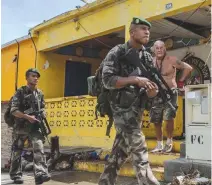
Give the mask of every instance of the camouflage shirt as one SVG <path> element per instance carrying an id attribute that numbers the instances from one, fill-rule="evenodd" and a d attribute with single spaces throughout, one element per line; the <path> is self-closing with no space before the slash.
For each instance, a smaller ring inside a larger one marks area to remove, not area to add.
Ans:
<path id="1" fill-rule="evenodd" d="M 44 100 L 44 96 L 41 90 L 37 89 L 33 92 L 28 86 L 21 86 L 16 92 L 12 99 L 11 104 L 11 113 L 12 113 L 18 110 L 23 113 L 25 112 L 25 110 L 27 115 L 27 112 L 38 111 L 38 100 L 39 102 L 41 111 L 44 111 L 45 104 Z M 21 125 L 19 123 L 27 122 L 27 120 L 16 118 L 16 124 L 17 124 Z"/>
<path id="2" fill-rule="evenodd" d="M 116 80 L 117 82 L 119 76 L 123 77 L 127 77 L 137 68 L 133 65 L 125 62 L 120 61 L 119 58 L 127 52 L 130 48 L 129 43 L 125 43 L 127 44 L 118 45 L 111 49 L 104 60 L 103 65 L 103 74 L 102 72 L 104 86 L 108 89 L 115 89 L 115 88 Z M 148 62 L 152 62 L 153 60 L 151 54 L 146 51 L 144 47 L 143 46 L 142 52 L 144 55 L 144 52 L 147 57 Z M 142 56 L 141 61 L 141 63 L 144 58 Z"/>
<path id="3" fill-rule="evenodd" d="M 123 43 L 123 45 L 118 45 L 111 49 L 104 60 L 103 65 L 102 78 L 105 88 L 110 89 L 116 89 L 115 86 L 116 83 L 119 77 L 125 77 L 129 75 L 135 68 L 134 66 L 127 65 L 123 63 L 120 62 L 119 59 L 122 55 L 124 55 L 126 51 L 129 47 L 128 44 L 126 47 Z"/>
<path id="4" fill-rule="evenodd" d="M 118 45 L 111 49 L 104 60 L 103 65 L 102 77 L 103 83 L 106 89 L 108 89 L 114 92 L 115 91 L 119 92 L 125 90 L 127 90 L 128 86 L 127 88 L 117 89 L 115 86 L 117 81 L 119 77 L 128 77 L 136 68 L 137 67 L 132 64 L 131 64 L 121 61 L 120 58 L 122 56 L 127 52 L 130 47 L 128 43 L 122 45 Z M 148 58 L 148 62 L 152 62 L 152 58 L 150 54 L 150 53 L 147 52 L 143 46 L 142 53 Z M 132 91 L 136 92 L 135 93 L 135 97 L 137 96 L 139 91 L 138 87 L 135 86 Z M 141 57 L 141 62 L 146 58 L 142 57 Z M 115 96 L 117 95 L 113 95 L 111 96 Z"/>

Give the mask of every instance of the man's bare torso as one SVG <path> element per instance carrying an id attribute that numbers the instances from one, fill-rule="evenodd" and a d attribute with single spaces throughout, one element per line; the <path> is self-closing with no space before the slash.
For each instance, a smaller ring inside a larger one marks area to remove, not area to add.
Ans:
<path id="1" fill-rule="evenodd" d="M 176 77 L 176 69 L 173 64 L 176 60 L 176 57 L 169 56 L 165 56 L 165 58 L 161 61 L 162 60 L 158 60 L 155 58 L 153 59 L 154 65 L 160 72 L 162 76 L 170 88 L 177 88 Z"/>

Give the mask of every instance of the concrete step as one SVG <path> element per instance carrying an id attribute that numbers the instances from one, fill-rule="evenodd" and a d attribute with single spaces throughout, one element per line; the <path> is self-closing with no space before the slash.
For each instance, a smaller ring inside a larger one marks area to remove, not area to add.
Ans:
<path id="1" fill-rule="evenodd" d="M 164 162 L 168 160 L 172 160 L 176 159 L 180 157 L 180 154 L 178 153 L 162 154 L 159 153 L 155 154 L 149 153 L 149 157 L 150 165 L 155 166 L 159 166 L 163 167 L 164 166 Z"/>
<path id="2" fill-rule="evenodd" d="M 96 162 L 90 161 L 76 161 L 74 164 L 74 169 L 77 170 L 82 171 L 93 172 L 102 173 L 104 169 L 105 163 L 104 161 L 94 161 Z M 121 168 L 120 172 L 119 170 L 119 175 L 122 176 L 131 177 L 135 177 L 135 173 L 133 167 L 131 163 L 125 163 Z M 156 178 L 160 181 L 163 181 L 164 179 L 164 168 L 162 167 L 152 167 L 153 174 L 154 174 Z"/>
<path id="3" fill-rule="evenodd" d="M 172 160 L 176 159 L 180 157 L 180 154 L 178 153 L 149 153 L 149 160 L 151 165 L 156 166 L 162 166 L 163 168 L 164 164 L 164 161 L 168 160 Z M 106 155 L 107 157 L 110 153 L 110 151 L 108 150 L 103 151 L 100 155 L 100 159 L 105 161 Z M 131 162 L 132 160 L 133 159 L 129 158 L 128 157 L 127 162 Z"/>
<path id="4" fill-rule="evenodd" d="M 180 153 L 180 146 L 183 141 L 184 143 L 184 140 L 173 140 L 173 147 L 172 152 L 175 153 Z M 157 141 L 153 139 L 146 139 L 147 144 L 148 148 L 149 152 L 150 151 L 156 147 L 157 143 Z M 165 145 L 166 141 L 166 140 L 164 140 L 163 142 Z"/>

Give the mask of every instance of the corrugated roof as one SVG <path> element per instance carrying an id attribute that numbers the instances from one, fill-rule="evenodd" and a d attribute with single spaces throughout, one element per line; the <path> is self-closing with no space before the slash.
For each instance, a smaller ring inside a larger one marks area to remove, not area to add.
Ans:
<path id="1" fill-rule="evenodd" d="M 192 38 L 197 39 L 204 38 L 188 30 L 176 25 L 176 24 L 170 22 L 166 20 L 162 19 L 163 20 L 154 21 L 150 22 L 152 23 L 152 27 L 150 33 L 151 31 L 151 39 L 160 38 L 164 37 L 165 36 L 173 36 L 185 38 Z M 174 31 L 173 31 L 176 27 L 177 29 Z"/>
<path id="2" fill-rule="evenodd" d="M 201 8 L 196 11 L 192 16 L 190 15 L 194 12 L 193 11 L 187 12 L 172 16 L 171 18 L 173 18 L 177 20 L 186 21 L 186 22 L 202 26 L 210 26 L 211 24 L 211 14 L 210 10 L 211 8 L 210 6 L 206 6 L 206 7 Z M 190 16 L 191 16 L 188 20 L 186 19 Z"/>

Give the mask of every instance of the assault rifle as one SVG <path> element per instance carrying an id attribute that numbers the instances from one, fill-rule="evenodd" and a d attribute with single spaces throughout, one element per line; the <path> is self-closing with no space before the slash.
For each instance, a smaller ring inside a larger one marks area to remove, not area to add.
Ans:
<path id="1" fill-rule="evenodd" d="M 51 130 L 48 123 L 47 119 L 42 115 L 42 111 L 34 111 L 33 108 L 30 108 L 26 110 L 25 109 L 24 113 L 30 115 L 34 115 L 39 122 L 36 124 L 39 124 L 41 130 L 41 134 L 42 133 L 44 137 L 46 137 L 50 145 L 50 143 L 48 139 L 48 135 L 51 134 Z"/>
<path id="2" fill-rule="evenodd" d="M 138 51 L 132 48 L 128 50 L 125 55 L 122 56 L 122 60 L 127 62 L 132 65 L 133 65 L 137 68 L 136 69 L 131 75 L 132 77 L 132 74 L 137 74 L 137 76 L 140 76 L 141 75 L 149 79 L 158 85 L 159 93 L 165 105 L 170 107 L 173 111 L 176 111 L 177 107 L 173 106 L 171 102 L 171 98 L 173 94 L 172 90 L 169 87 L 157 69 L 153 66 L 152 62 L 148 62 L 148 59 L 144 52 L 142 53 L 143 55 L 141 59 L 138 52 Z M 141 95 L 145 90 L 145 88 L 141 88 L 140 91 Z M 143 61 L 142 59 L 143 57 Z"/>

